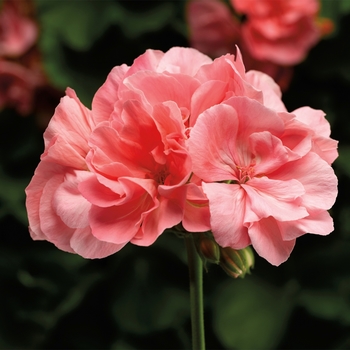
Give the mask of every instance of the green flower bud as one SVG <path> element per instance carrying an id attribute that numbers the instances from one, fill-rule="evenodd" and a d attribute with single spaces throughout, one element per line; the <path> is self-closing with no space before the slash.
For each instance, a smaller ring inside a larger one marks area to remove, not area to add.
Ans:
<path id="1" fill-rule="evenodd" d="M 204 263 L 208 261 L 208 262 L 216 264 L 219 264 L 220 258 L 220 248 L 212 236 L 211 233 L 207 232 L 209 233 L 199 233 L 192 236 L 195 238 L 195 242 L 198 254 L 199 254 L 204 262 Z"/>
<path id="2" fill-rule="evenodd" d="M 252 250 L 250 246 L 240 250 L 235 250 L 229 247 L 221 248 L 220 251 L 220 265 L 226 273 L 230 276 L 235 278 L 239 277 L 243 278 L 246 273 L 250 273 L 250 268 L 254 268 L 254 255 Z"/>

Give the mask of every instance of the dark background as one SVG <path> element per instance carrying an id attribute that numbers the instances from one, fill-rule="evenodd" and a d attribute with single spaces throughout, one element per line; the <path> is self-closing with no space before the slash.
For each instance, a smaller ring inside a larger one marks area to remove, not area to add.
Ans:
<path id="1" fill-rule="evenodd" d="M 151 247 L 143 248 L 130 245 L 114 255 L 100 260 L 89 260 L 57 250 L 50 242 L 33 242 L 28 234 L 24 191 L 39 161 L 43 148 L 42 134 L 45 123 L 34 113 L 24 118 L 10 108 L 0 111 L 0 349 L 186 349 L 191 347 L 188 282 L 184 242 L 170 233 L 164 235 Z M 350 1 L 324 0 L 323 14 L 332 18 L 335 24 L 335 32 L 311 50 L 307 59 L 297 67 L 290 87 L 283 98 L 289 111 L 305 105 L 324 110 L 332 127 L 332 138 L 339 140 L 339 157 L 333 166 L 339 179 L 339 196 L 331 212 L 335 222 L 335 231 L 328 236 L 306 235 L 299 238 L 290 259 L 279 267 L 274 267 L 257 256 L 253 273 L 244 279 L 231 280 L 218 266 L 211 265 L 204 277 L 206 339 L 208 349 L 350 349 L 350 207 L 349 188 L 350 166 L 350 14 Z M 189 46 L 184 1 L 60 1 L 36 0 L 35 5 L 40 28 L 39 46 L 44 66 L 52 84 L 62 97 L 66 86 L 73 87 L 83 102 L 90 108 L 92 96 L 114 65 L 129 64 L 148 48 L 167 50 L 173 46 Z M 57 102 L 53 97 L 51 116 Z"/>

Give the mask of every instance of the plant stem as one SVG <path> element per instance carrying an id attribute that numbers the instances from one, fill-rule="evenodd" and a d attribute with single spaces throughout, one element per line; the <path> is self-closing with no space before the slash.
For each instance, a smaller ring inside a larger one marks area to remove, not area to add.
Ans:
<path id="1" fill-rule="evenodd" d="M 203 309 L 203 264 L 201 259 L 196 250 L 193 237 L 191 234 L 185 236 L 185 240 L 187 252 L 189 273 L 190 287 L 191 320 L 192 330 L 192 346 L 193 350 L 205 350 L 204 322 Z"/>

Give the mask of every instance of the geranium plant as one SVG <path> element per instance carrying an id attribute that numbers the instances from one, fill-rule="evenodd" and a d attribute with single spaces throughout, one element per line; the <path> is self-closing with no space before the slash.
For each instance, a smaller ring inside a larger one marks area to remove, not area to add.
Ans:
<path id="1" fill-rule="evenodd" d="M 186 240 L 190 267 L 193 340 L 193 349 L 203 349 L 204 345 L 201 281 L 202 260 L 220 264 L 228 274 L 234 277 L 243 276 L 254 263 L 250 247 L 273 265 L 278 265 L 287 260 L 295 244 L 296 238 L 307 233 L 326 235 L 333 231 L 333 222 L 327 210 L 333 205 L 337 192 L 337 179 L 330 165 L 337 156 L 337 142 L 330 138 L 330 128 L 323 112 L 306 106 L 289 113 L 282 102 L 280 88 L 269 76 L 257 71 L 246 72 L 239 49 L 237 55 L 227 54 L 214 60 L 194 49 L 175 47 L 166 52 L 148 50 L 134 61 L 131 66 L 123 65 L 113 68 L 106 81 L 94 95 L 91 110 L 81 103 L 73 90 L 68 88 L 44 134 L 45 149 L 34 175 L 26 190 L 30 235 L 35 240 L 48 240 L 64 251 L 78 254 L 86 258 L 102 258 L 115 253 L 129 243 L 147 247 L 166 231 L 175 232 Z"/>

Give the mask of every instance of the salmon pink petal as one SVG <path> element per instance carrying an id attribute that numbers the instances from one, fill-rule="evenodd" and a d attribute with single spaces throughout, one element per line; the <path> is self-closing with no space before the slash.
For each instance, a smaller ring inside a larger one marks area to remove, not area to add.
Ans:
<path id="1" fill-rule="evenodd" d="M 52 203 L 53 207 L 57 214 L 68 227 L 75 228 L 86 228 L 89 224 L 88 219 L 88 215 L 91 205 L 81 194 L 78 188 L 79 183 L 92 176 L 93 177 L 91 173 L 84 171 L 74 171 L 76 172 L 66 174 L 64 181 L 60 185 L 55 192 Z"/>
<path id="2" fill-rule="evenodd" d="M 282 238 L 281 231 L 277 222 L 272 217 L 268 217 L 252 224 L 249 228 L 249 235 L 252 244 L 255 250 L 260 256 L 264 258 L 273 265 L 278 266 L 289 258 L 290 254 L 293 249 L 295 245 L 295 240 L 284 241 Z"/>
<path id="3" fill-rule="evenodd" d="M 191 131 L 189 141 L 188 139 L 189 152 L 192 158 L 193 166 L 193 171 L 206 182 L 213 181 L 222 181 L 230 179 L 237 179 L 234 171 L 235 167 L 234 159 L 236 158 L 236 137 L 238 129 L 238 120 L 236 111 L 230 106 L 222 104 L 210 108 L 201 114 L 198 119 L 196 124 Z"/>
<path id="4" fill-rule="evenodd" d="M 161 59 L 157 71 L 160 72 L 165 72 L 182 74 L 194 77 L 200 67 L 212 63 L 212 59 L 209 57 L 192 48 L 187 48 L 173 47 L 167 51 Z"/>
<path id="5" fill-rule="evenodd" d="M 97 124 L 103 121 L 109 120 L 111 113 L 113 112 L 115 103 L 119 100 L 118 90 L 122 82 L 125 75 L 128 71 L 129 67 L 124 64 L 123 65 L 115 67 L 111 70 L 104 84 L 99 88 L 94 97 L 92 103 L 92 108 L 94 119 Z"/>
<path id="6" fill-rule="evenodd" d="M 190 108 L 191 97 L 196 88 L 201 84 L 193 78 L 184 76 L 177 76 L 177 77 L 149 71 L 140 71 L 129 77 L 124 80 L 124 83 L 127 88 L 137 92 L 142 90 L 142 95 L 144 98 L 144 102 L 153 105 L 167 101 L 172 101 L 176 102 L 178 106 L 183 107 Z"/>
<path id="7" fill-rule="evenodd" d="M 312 132 L 304 125 L 298 121 L 294 119 L 288 119 L 293 116 L 288 113 L 278 113 L 283 119 L 288 118 L 285 122 L 285 129 L 284 133 L 281 137 L 283 144 L 288 148 L 290 161 L 299 159 L 307 154 L 311 150 L 312 146 Z"/>
<path id="8" fill-rule="evenodd" d="M 142 198 L 145 192 L 148 192 L 151 196 L 155 196 L 155 184 L 153 180 L 147 179 L 119 178 L 117 184 L 113 188 L 109 188 L 103 184 L 99 182 L 97 177 L 92 176 L 79 184 L 79 189 L 84 197 L 91 203 L 99 207 L 107 207 L 121 205 L 137 198 Z"/>
<path id="9" fill-rule="evenodd" d="M 251 70 L 246 73 L 246 81 L 248 82 L 257 89 L 262 91 L 263 97 L 263 104 L 267 107 L 273 109 L 277 111 L 287 111 L 285 106 L 281 99 L 281 89 L 270 76 L 261 72 L 253 70 Z"/>
<path id="10" fill-rule="evenodd" d="M 151 155 L 147 154 L 147 147 L 143 150 L 140 144 L 136 143 L 128 143 L 121 139 L 114 128 L 103 126 L 95 129 L 90 139 L 90 143 L 93 149 L 87 159 L 89 162 L 89 166 L 96 171 L 110 178 L 110 177 L 127 176 L 130 172 L 135 176 L 144 177 L 145 172 L 151 167 L 152 161 Z M 144 146 L 147 146 L 146 141 Z M 120 172 L 113 172 L 117 170 Z"/>
<path id="11" fill-rule="evenodd" d="M 269 132 L 265 131 L 264 132 L 254 133 L 250 135 L 249 140 L 250 148 L 255 156 L 255 160 L 257 163 L 254 169 L 255 174 L 260 174 L 258 175 L 266 174 L 273 171 L 277 169 L 284 164 L 289 160 L 288 152 L 283 145 L 280 139 L 272 135 Z"/>
<path id="12" fill-rule="evenodd" d="M 210 221 L 210 215 L 208 203 L 208 200 L 201 188 L 193 183 L 189 183 L 186 187 L 187 191 L 186 194 L 186 200 L 184 212 L 184 216 L 182 222 L 183 227 L 190 232 L 203 232 L 211 230 Z"/>
<path id="13" fill-rule="evenodd" d="M 87 170 L 87 166 L 86 162 L 84 158 L 84 152 L 79 148 L 66 142 L 66 141 L 57 135 L 52 138 L 50 143 L 47 144 L 47 150 L 41 155 L 41 159 L 43 159 L 49 162 L 54 162 L 63 166 L 72 167 L 79 169 L 83 169 Z"/>
<path id="14" fill-rule="evenodd" d="M 52 202 L 53 197 L 58 187 L 61 183 L 63 181 L 62 174 L 58 174 L 51 178 L 46 182 L 41 195 L 39 211 L 40 229 L 45 239 L 49 240 L 59 248 L 65 251 L 72 251 L 72 248 L 70 246 L 70 239 L 75 230 L 65 224 L 57 214 L 53 207 Z M 35 228 L 33 226 L 32 230 Z"/>
<path id="15" fill-rule="evenodd" d="M 154 106 L 153 118 L 157 127 L 157 132 L 161 135 L 162 141 L 165 147 L 165 153 L 171 148 L 171 139 L 181 143 L 185 136 L 185 129 L 182 117 L 181 112 L 175 102 L 169 101 Z"/>
<path id="16" fill-rule="evenodd" d="M 338 153 L 337 148 L 338 142 L 330 138 L 330 125 L 325 118 L 325 113 L 320 110 L 315 110 L 309 107 L 303 107 L 291 112 L 296 116 L 296 120 L 297 120 L 308 126 L 312 131 L 313 135 L 313 150 L 323 159 L 329 164 L 332 164 L 334 160 L 338 157 Z"/>
<path id="17" fill-rule="evenodd" d="M 228 54 L 215 59 L 212 64 L 202 66 L 199 70 L 195 77 L 201 82 L 204 83 L 208 81 L 221 81 L 227 83 L 227 94 L 231 96 L 246 96 L 257 101 L 262 102 L 263 98 L 262 92 L 254 87 L 246 81 L 244 76 L 245 74 L 244 66 L 242 62 L 239 50 L 238 49 L 236 58 L 232 55 Z"/>
<path id="18" fill-rule="evenodd" d="M 158 70 L 159 63 L 164 54 L 162 51 L 158 50 L 153 50 L 149 49 L 145 51 L 145 53 L 136 58 L 126 74 L 125 77 L 129 76 L 137 72 L 138 71 L 153 71 L 157 72 Z"/>
<path id="19" fill-rule="evenodd" d="M 49 125 L 44 134 L 45 144 L 50 142 L 51 138 L 59 134 L 66 142 L 81 148 L 84 152 L 88 149 L 87 144 L 87 140 L 95 124 L 91 114 L 91 111 L 84 106 L 80 101 L 73 90 L 68 88 L 66 91 L 66 96 L 62 98 L 60 103 L 56 108 L 55 113 L 51 120 Z"/>
<path id="20" fill-rule="evenodd" d="M 144 219 L 142 225 L 142 229 L 138 233 L 131 241 L 131 243 L 141 246 L 148 246 L 154 243 L 157 238 L 163 233 L 165 229 L 170 228 L 180 223 L 182 219 L 183 215 L 183 209 L 176 202 L 171 199 L 165 198 L 161 198 L 158 207 L 155 207 L 151 210 L 143 214 Z"/>
<path id="21" fill-rule="evenodd" d="M 305 190 L 305 194 L 302 197 L 302 205 L 311 210 L 316 210 L 321 209 L 328 210 L 334 204 L 337 193 L 337 179 L 332 168 L 316 154 L 311 152 L 301 159 L 286 164 L 275 172 L 268 175 L 272 178 L 283 180 L 297 179 L 303 186 Z"/>
<path id="22" fill-rule="evenodd" d="M 247 140 L 252 133 L 256 132 L 260 132 L 268 130 L 272 135 L 279 136 L 284 132 L 284 126 L 283 122 L 276 112 L 266 107 L 257 101 L 244 97 L 233 97 L 223 102 L 223 103 L 231 106 L 235 109 L 239 119 L 239 139 L 243 140 Z"/>
<path id="23" fill-rule="evenodd" d="M 52 197 L 64 178 L 65 168 L 57 164 L 42 161 L 40 162 L 30 183 L 25 190 L 27 196 L 26 201 L 27 213 L 28 211 L 29 226 L 31 237 L 36 240 L 55 239 L 60 249 L 72 252 L 72 250 L 69 245 L 69 239 L 73 230 L 65 225 L 58 216 L 52 209 Z"/>
<path id="24" fill-rule="evenodd" d="M 300 182 L 294 179 L 287 181 L 273 180 L 266 177 L 254 178 L 242 185 L 247 195 L 247 208 L 245 218 L 245 222 L 254 222 L 267 217 L 271 216 L 280 221 L 298 220 L 308 215 L 307 211 L 304 207 L 300 206 L 300 198 L 305 192 L 304 188 Z"/>
<path id="25" fill-rule="evenodd" d="M 209 200 L 209 206 L 211 218 L 211 225 L 214 237 L 218 244 L 224 247 L 230 246 L 231 248 L 238 249 L 244 248 L 250 244 L 250 239 L 248 235 L 248 230 L 244 223 L 246 201 L 245 191 L 238 185 L 219 183 L 203 183 L 202 185 L 204 193 L 205 193 Z"/>
<path id="26" fill-rule="evenodd" d="M 81 169 L 86 168 L 84 159 L 89 149 L 88 144 L 88 139 L 94 126 L 94 122 L 92 118 L 91 111 L 81 104 L 73 90 L 67 88 L 67 95 L 62 98 L 44 134 L 46 152 L 43 154 L 42 158 L 47 157 L 47 160 L 58 162 L 63 165 L 77 167 Z"/>
<path id="27" fill-rule="evenodd" d="M 279 225 L 281 229 L 282 236 L 284 240 L 292 240 L 298 237 L 307 233 L 311 233 L 321 235 L 327 235 L 334 230 L 333 221 L 330 215 L 327 211 L 319 211 L 315 212 L 312 212 L 306 217 L 296 221 L 290 222 L 280 222 Z"/>
<path id="28" fill-rule="evenodd" d="M 144 192 L 142 196 L 133 198 L 133 199 L 121 205 L 113 206 L 105 208 L 98 207 L 93 205 L 89 214 L 89 219 L 92 233 L 98 240 L 116 244 L 124 244 L 133 239 L 140 229 L 142 222 L 142 213 L 143 213 L 158 205 L 147 192 Z"/>
<path id="29" fill-rule="evenodd" d="M 115 184 L 114 189 L 120 190 L 117 192 L 113 191 L 109 188 L 102 184 L 98 181 L 97 177 L 93 176 L 87 179 L 79 184 L 79 190 L 84 198 L 94 205 L 101 207 L 109 207 L 114 205 L 118 205 L 121 201 L 125 200 L 125 196 L 124 189 L 118 181 L 118 188 Z"/>
<path id="30" fill-rule="evenodd" d="M 302 107 L 295 110 L 291 113 L 295 115 L 297 120 L 309 126 L 318 136 L 329 137 L 331 132 L 329 122 L 325 118 L 325 114 L 323 111 L 314 109 L 309 107 Z"/>
<path id="31" fill-rule="evenodd" d="M 191 105 L 191 109 L 190 126 L 194 126 L 199 115 L 204 111 L 212 106 L 217 104 L 221 102 L 225 99 L 227 90 L 227 83 L 221 81 L 214 80 L 203 83 L 195 92 L 192 97 Z"/>
<path id="32" fill-rule="evenodd" d="M 85 228 L 77 229 L 72 236 L 70 244 L 74 252 L 85 258 L 95 259 L 96 258 L 103 258 L 115 253 L 125 246 L 125 244 L 114 244 L 110 243 L 102 242 L 94 237 L 91 233 L 90 226 Z"/>

